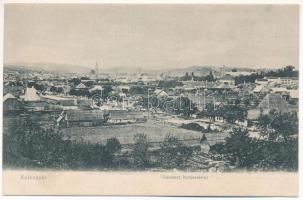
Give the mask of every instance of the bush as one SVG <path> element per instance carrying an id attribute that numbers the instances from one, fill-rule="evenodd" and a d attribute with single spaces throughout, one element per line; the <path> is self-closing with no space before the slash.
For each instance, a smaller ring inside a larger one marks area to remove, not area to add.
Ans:
<path id="1" fill-rule="evenodd" d="M 168 134 L 163 141 L 160 146 L 160 161 L 161 167 L 168 168 L 184 168 L 185 164 L 192 154 L 192 149 L 186 146 L 181 142 L 179 141 L 177 137 Z"/>
<path id="2" fill-rule="evenodd" d="M 33 167 L 42 168 L 85 169 L 111 167 L 116 167 L 117 163 L 113 162 L 116 158 L 116 153 L 120 152 L 121 146 L 117 138 L 108 139 L 106 145 L 98 144 L 93 144 L 82 142 L 73 142 L 69 140 L 63 140 L 61 135 L 53 129 L 47 129 L 43 128 L 38 124 L 28 119 L 26 119 L 24 123 L 17 123 L 7 129 L 8 130 L 4 135 L 3 162 L 5 167 Z"/>
<path id="3" fill-rule="evenodd" d="M 183 124 L 179 127 L 182 128 L 184 128 L 185 129 L 197 131 L 202 132 L 206 132 L 206 129 L 203 129 L 205 128 L 196 123 L 190 123 L 188 124 Z"/>
<path id="4" fill-rule="evenodd" d="M 149 166 L 150 164 L 150 159 L 148 154 L 148 150 L 149 146 L 146 135 L 142 134 L 136 134 L 134 137 L 135 142 L 133 151 L 133 155 L 134 165 L 139 168 L 145 168 Z"/>

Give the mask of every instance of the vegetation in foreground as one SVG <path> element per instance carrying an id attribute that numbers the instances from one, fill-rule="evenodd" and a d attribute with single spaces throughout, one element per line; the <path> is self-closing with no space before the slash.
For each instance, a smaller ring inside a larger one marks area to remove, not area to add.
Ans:
<path id="1" fill-rule="evenodd" d="M 137 170 L 158 168 L 165 169 L 180 169 L 193 168 L 188 165 L 188 161 L 194 154 L 197 149 L 192 149 L 181 142 L 174 136 L 168 134 L 160 145 L 158 150 L 154 151 L 151 147 L 147 137 L 143 134 L 138 134 L 134 136 L 134 144 L 131 153 L 123 153 L 121 144 L 118 139 L 114 137 L 107 140 L 105 144 L 93 144 L 82 141 L 63 140 L 58 131 L 41 127 L 39 123 L 29 120 L 8 127 L 3 136 L 3 160 L 4 168 L 63 169 L 86 170 L 104 170 L 108 169 L 115 170 L 132 169 Z M 298 127 L 296 115 L 290 114 L 284 114 L 277 112 L 271 112 L 270 114 L 261 116 L 258 121 L 258 125 L 261 130 L 261 134 L 259 138 L 250 138 L 246 129 L 234 128 L 230 135 L 224 143 L 217 144 L 211 147 L 209 155 L 215 159 L 226 161 L 238 169 L 255 170 L 278 170 L 297 171 L 298 167 Z"/>

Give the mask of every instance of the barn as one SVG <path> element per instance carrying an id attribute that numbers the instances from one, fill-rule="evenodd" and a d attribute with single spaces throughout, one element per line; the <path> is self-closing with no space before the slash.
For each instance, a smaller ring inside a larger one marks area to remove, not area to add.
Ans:
<path id="1" fill-rule="evenodd" d="M 15 97 L 12 94 L 8 93 L 3 97 L 3 110 L 4 112 L 13 111 L 19 111 L 24 109 L 24 106 L 22 102 L 20 101 Z"/>

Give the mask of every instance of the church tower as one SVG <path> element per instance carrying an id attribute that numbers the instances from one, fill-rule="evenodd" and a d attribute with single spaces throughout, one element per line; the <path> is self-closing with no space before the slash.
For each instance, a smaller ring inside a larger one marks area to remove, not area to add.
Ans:
<path id="1" fill-rule="evenodd" d="M 99 77 L 99 67 L 97 61 L 95 67 L 95 71 L 96 79 L 100 78 Z"/>

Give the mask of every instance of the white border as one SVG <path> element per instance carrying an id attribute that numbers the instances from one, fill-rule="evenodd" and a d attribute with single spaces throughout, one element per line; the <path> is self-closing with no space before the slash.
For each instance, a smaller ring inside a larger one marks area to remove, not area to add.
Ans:
<path id="1" fill-rule="evenodd" d="M 300 4 L 300 0 L 3 0 L 4 3 L 57 3 L 62 4 L 69 3 L 90 4 L 100 3 L 103 4 L 125 4 L 123 3 L 132 4 Z"/>
<path id="2" fill-rule="evenodd" d="M 99 3 L 104 4 L 117 4 L 121 3 L 134 4 L 298 4 L 302 4 L 300 0 L 186 0 L 127 0 L 86 0 L 88 1 L 80 0 L 4 0 L 0 2 L 0 25 L 1 29 L 0 34 L 0 64 L 1 68 L 0 73 L 1 82 L 0 87 L 0 101 L 3 102 L 3 47 L 3 43 L 4 9 L 3 3 L 57 3 L 64 4 L 68 3 L 91 4 Z M 111 197 L 107 196 L 103 197 L 84 197 L 86 196 L 78 197 L 67 196 L 63 197 L 57 196 L 56 197 L 50 196 L 43 196 L 42 198 L 47 200 L 52 199 L 88 199 L 106 199 L 110 200 L 115 199 L 147 199 L 145 200 L 154 199 L 160 199 L 167 200 L 176 199 L 176 197 Z M 299 91 L 300 95 L 299 102 L 299 133 L 303 131 L 303 119 L 301 113 L 303 105 L 303 93 L 302 89 L 303 85 L 303 70 L 299 71 L 300 76 L 299 83 L 300 86 Z M 300 187 L 303 179 L 303 177 L 301 169 L 303 165 L 302 163 L 303 147 L 303 140 L 299 139 L 299 185 Z M 302 56 L 303 45 L 302 42 L 302 35 L 303 15 L 300 7 L 300 55 L 299 68 L 300 70 L 303 61 Z M 1 199 L 23 199 L 27 200 L 36 199 L 41 199 L 41 196 L 2 196 Z M 0 135 L 2 136 L 2 107 L 2 103 L 0 103 Z M 0 162 L 1 172 L 2 172 L 2 137 L 0 139 L 0 153 L 1 158 Z M 206 197 L 205 199 L 209 199 L 213 200 L 222 199 L 222 197 Z M 0 174 L 0 189 L 2 195 L 2 173 Z M 296 200 L 303 196 L 302 188 L 299 191 L 299 197 L 295 198 Z M 294 199 L 294 198 L 286 198 L 276 197 L 270 199 Z M 182 197 L 182 199 L 192 199 L 192 197 Z M 239 199 L 253 199 L 251 198 L 246 198 L 236 198 Z M 269 199 L 260 197 L 262 198 L 257 199 Z"/>

